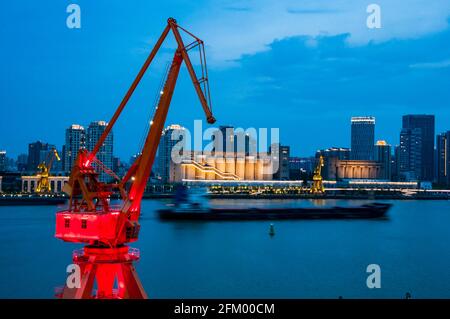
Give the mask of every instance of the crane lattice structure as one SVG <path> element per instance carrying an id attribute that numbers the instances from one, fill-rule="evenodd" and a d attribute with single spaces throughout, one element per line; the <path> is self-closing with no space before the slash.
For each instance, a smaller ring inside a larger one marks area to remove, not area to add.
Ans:
<path id="1" fill-rule="evenodd" d="M 40 163 L 37 167 L 39 171 L 38 171 L 37 175 L 39 178 L 35 191 L 38 193 L 50 193 L 51 191 L 51 185 L 49 179 L 50 173 L 54 160 L 60 161 L 60 158 L 58 153 L 56 149 L 52 147 L 52 149 L 48 154 L 46 160 Z"/>
<path id="2" fill-rule="evenodd" d="M 126 245 L 137 240 L 140 228 L 139 219 L 141 211 L 141 201 L 152 167 L 182 62 L 185 63 L 208 122 L 212 124 L 216 121 L 212 113 L 204 46 L 203 41 L 178 25 L 175 19 L 169 18 L 165 28 L 92 151 L 80 150 L 71 172 L 69 180 L 63 190 L 70 196 L 69 209 L 56 213 L 56 237 L 64 241 L 87 244 L 81 252 L 75 252 L 73 258 L 74 263 L 80 266 L 81 274 L 81 286 L 77 288 L 65 287 L 59 297 L 66 298 L 146 298 L 147 296 L 134 269 L 133 262 L 139 258 L 137 251 L 130 248 Z M 103 183 L 98 180 L 99 173 L 94 167 L 101 169 L 96 155 L 154 58 L 170 31 L 174 34 L 177 45 L 152 121 L 143 146 L 139 156 L 122 179 L 111 183 Z M 199 47 L 201 74 L 198 78 L 188 54 L 191 49 Z M 120 193 L 122 203 L 117 207 L 110 205 L 109 199 L 113 192 Z M 192 43 L 184 44 L 180 31 L 192 38 Z M 95 280 L 97 284 L 97 291 L 93 292 Z"/>
<path id="3" fill-rule="evenodd" d="M 322 168 L 324 165 L 324 160 L 322 155 L 321 155 L 318 160 L 317 166 L 316 167 L 314 171 L 313 180 L 313 184 L 310 190 L 310 193 L 317 194 L 321 194 L 325 192 L 325 189 L 323 185 L 323 179 L 321 174 Z"/>

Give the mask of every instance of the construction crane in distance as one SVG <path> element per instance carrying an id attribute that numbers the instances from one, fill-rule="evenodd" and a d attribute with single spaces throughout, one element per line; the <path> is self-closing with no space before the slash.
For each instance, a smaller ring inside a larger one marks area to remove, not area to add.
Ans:
<path id="1" fill-rule="evenodd" d="M 37 168 L 38 168 L 37 177 L 38 175 L 39 179 L 37 183 L 36 190 L 37 193 L 50 193 L 51 191 L 51 186 L 49 180 L 50 173 L 54 160 L 60 161 L 60 158 L 58 153 L 56 149 L 52 147 L 52 149 L 48 154 L 46 160 L 40 163 Z"/>
<path id="2" fill-rule="evenodd" d="M 69 180 L 63 189 L 70 197 L 68 209 L 56 213 L 56 229 L 55 236 L 63 241 L 87 244 L 82 251 L 74 253 L 73 260 L 81 268 L 81 287 L 77 288 L 65 287 L 59 296 L 63 298 L 146 298 L 147 296 L 138 278 L 132 262 L 139 258 L 139 254 L 136 250 L 129 248 L 126 244 L 137 240 L 140 228 L 139 221 L 142 197 L 149 177 L 181 66 L 184 61 L 187 68 L 207 120 L 211 124 L 215 122 L 212 112 L 204 46 L 203 41 L 178 25 L 175 19 L 169 18 L 165 28 L 92 151 L 80 150 L 71 172 Z M 95 156 L 98 152 L 170 31 L 174 35 L 177 45 L 152 121 L 140 154 L 123 178 L 111 183 L 103 183 L 98 180 L 98 173 L 93 165 L 99 169 L 106 169 Z M 199 51 L 201 72 L 198 78 L 188 52 L 197 46 Z M 120 193 L 121 201 L 119 206 L 110 205 L 109 198 L 113 192 Z M 193 39 L 185 46 L 180 31 Z M 93 293 L 94 281 L 97 281 L 97 290 Z"/>
<path id="3" fill-rule="evenodd" d="M 317 194 L 321 194 L 325 192 L 325 189 L 323 185 L 323 179 L 321 174 L 322 168 L 324 165 L 324 159 L 322 155 L 321 155 L 318 160 L 317 166 L 316 167 L 314 171 L 313 180 L 313 184 L 310 190 L 310 193 Z"/>

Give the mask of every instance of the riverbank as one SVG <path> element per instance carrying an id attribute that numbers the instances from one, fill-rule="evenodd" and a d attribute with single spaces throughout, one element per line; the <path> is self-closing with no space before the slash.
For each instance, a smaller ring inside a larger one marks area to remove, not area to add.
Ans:
<path id="1" fill-rule="evenodd" d="M 294 194 L 260 193 L 209 193 L 206 197 L 213 199 L 332 199 L 355 200 L 366 200 L 364 199 L 373 200 L 450 200 L 450 194 L 448 193 L 435 192 L 431 191 L 420 191 L 407 193 L 403 192 L 369 191 L 371 192 L 353 191 L 341 192 L 331 191 L 323 194 L 295 193 Z"/>

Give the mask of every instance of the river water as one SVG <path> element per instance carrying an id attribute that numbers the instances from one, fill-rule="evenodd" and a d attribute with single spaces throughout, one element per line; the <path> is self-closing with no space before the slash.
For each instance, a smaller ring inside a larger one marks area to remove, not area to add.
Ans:
<path id="1" fill-rule="evenodd" d="M 139 241 L 131 245 L 141 250 L 141 258 L 136 267 L 144 287 L 150 298 L 339 298 L 403 298 L 408 291 L 415 298 L 450 298 L 450 201 L 391 201 L 394 205 L 388 213 L 388 218 L 381 220 L 303 220 L 274 222 L 276 236 L 269 236 L 269 221 L 214 222 L 161 222 L 154 212 L 168 202 L 161 200 L 145 200 L 142 207 L 141 230 Z M 50 206 L 0 207 L 0 298 L 53 298 L 54 288 L 65 283 L 67 265 L 71 263 L 71 251 L 82 246 L 62 242 L 54 238 L 54 214 L 58 208 Z M 234 205 L 241 206 L 354 205 L 362 202 L 325 200 L 317 202 L 306 200 L 211 200 L 212 206 Z M 369 264 L 378 264 L 381 268 L 381 288 L 369 289 L 366 284 L 367 274 L 366 269 Z"/>

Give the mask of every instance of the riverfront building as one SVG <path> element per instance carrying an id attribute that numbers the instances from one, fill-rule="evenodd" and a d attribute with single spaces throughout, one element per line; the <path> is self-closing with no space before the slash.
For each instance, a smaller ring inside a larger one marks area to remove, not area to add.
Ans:
<path id="1" fill-rule="evenodd" d="M 374 143 L 375 121 L 375 117 L 351 117 L 351 160 L 374 160 Z"/>
<path id="2" fill-rule="evenodd" d="M 0 152 L 0 172 L 5 172 L 7 169 L 7 162 L 6 151 L 2 150 Z"/>
<path id="3" fill-rule="evenodd" d="M 68 128 L 66 129 L 65 136 L 65 141 L 63 159 L 63 170 L 67 173 L 71 171 L 72 167 L 77 155 L 80 148 L 84 148 L 86 146 L 85 141 L 86 143 L 85 136 L 85 130 L 83 126 L 77 124 L 73 124 Z"/>
<path id="4" fill-rule="evenodd" d="M 181 150 L 185 148 L 187 144 L 183 140 L 185 133 L 185 128 L 181 126 L 176 124 L 172 124 L 164 129 L 161 137 L 159 146 L 158 150 L 157 169 L 161 182 L 165 183 L 169 183 L 178 179 L 175 175 L 174 163 L 180 163 L 181 159 L 178 151 L 176 156 L 178 158 L 173 158 L 172 152 L 176 144 L 183 142 L 183 143 L 179 145 L 180 147 L 179 151 Z"/>
<path id="5" fill-rule="evenodd" d="M 104 121 L 98 121 L 96 122 L 91 122 L 87 129 L 86 138 L 86 146 L 88 151 L 92 151 L 100 137 L 107 127 L 108 123 Z M 103 143 L 95 157 L 108 168 L 113 168 L 113 132 L 111 131 Z M 99 181 L 107 182 L 111 180 L 111 177 L 105 172 L 94 162 L 93 165 L 99 173 Z"/>
<path id="6" fill-rule="evenodd" d="M 385 141 L 381 140 L 376 142 L 375 149 L 375 158 L 377 162 L 381 163 L 381 164 L 383 168 L 383 173 L 381 177 L 383 179 L 387 180 L 391 180 L 392 176 L 392 171 L 391 167 L 392 163 L 392 154 L 391 145 L 390 145 Z"/>
<path id="7" fill-rule="evenodd" d="M 434 157 L 435 119 L 434 115 L 403 115 L 402 130 L 400 136 L 399 173 L 401 179 L 408 180 L 432 181 L 434 176 Z"/>
<path id="8" fill-rule="evenodd" d="M 275 143 L 270 146 L 270 151 L 272 163 L 274 168 L 273 177 L 274 180 L 290 180 L 289 172 L 289 168 L 290 148 L 289 146 L 282 145 L 279 143 Z"/>
<path id="9" fill-rule="evenodd" d="M 169 182 L 194 181 L 248 181 L 257 181 L 272 180 L 273 172 L 272 162 L 270 156 L 266 154 L 246 156 L 244 153 L 235 153 L 231 157 L 229 153 L 225 157 L 224 154 L 219 155 L 209 152 L 189 152 L 179 164 L 172 162 L 173 179 Z"/>
<path id="10" fill-rule="evenodd" d="M 447 187 L 450 186 L 450 131 L 449 131 L 437 135 L 436 141 L 436 180 L 439 185 L 443 187 Z"/>

